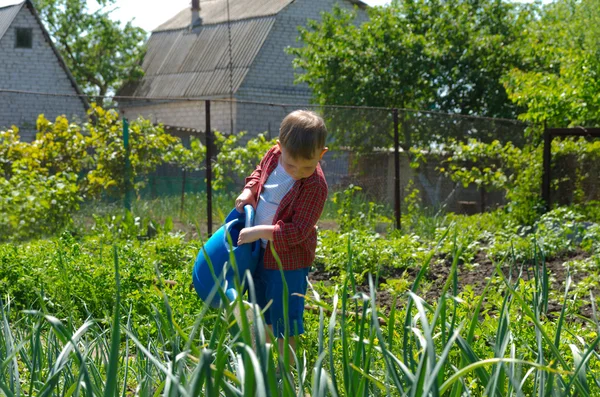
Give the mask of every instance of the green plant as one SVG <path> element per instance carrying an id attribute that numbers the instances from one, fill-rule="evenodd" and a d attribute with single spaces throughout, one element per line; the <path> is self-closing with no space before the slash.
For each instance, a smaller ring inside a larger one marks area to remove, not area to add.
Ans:
<path id="1" fill-rule="evenodd" d="M 223 190 L 230 189 L 234 186 L 238 186 L 243 182 L 244 178 L 250 175 L 255 169 L 263 157 L 277 142 L 276 138 L 267 140 L 264 134 L 260 134 L 256 137 L 248 140 L 244 146 L 243 142 L 246 132 L 241 132 L 236 135 L 225 135 L 215 132 L 215 143 L 218 149 L 216 161 L 213 166 L 214 177 L 213 188 L 217 190 Z"/>
<path id="2" fill-rule="evenodd" d="M 108 249 L 108 262 L 114 263 L 109 285 L 101 284 L 113 298 L 107 304 L 110 319 L 103 321 L 69 319 L 63 322 L 51 314 L 48 306 L 24 312 L 15 311 L 10 300 L 0 300 L 0 391 L 10 397 L 20 395 L 67 395 L 88 392 L 93 395 L 123 393 L 133 390 L 140 395 L 188 396 L 241 395 L 294 396 L 308 392 L 313 396 L 386 394 L 395 395 L 518 395 L 545 396 L 549 389 L 563 395 L 595 396 L 600 364 L 596 352 L 600 339 L 597 320 L 589 320 L 584 326 L 570 323 L 569 281 L 565 286 L 563 308 L 556 320 L 547 317 L 548 282 L 543 258 L 537 255 L 531 282 L 507 278 L 498 265 L 493 289 L 491 279 L 481 296 L 474 296 L 471 289 L 457 294 L 458 262 L 462 247 L 455 244 L 452 249 L 452 268 L 436 303 L 426 302 L 416 294 L 428 271 L 435 255 L 435 248 L 425 257 L 408 293 L 394 301 L 389 312 L 385 313 L 377 307 L 377 292 L 373 277 L 368 275 L 368 292 L 358 290 L 353 268 L 362 264 L 355 259 L 349 243 L 346 276 L 328 300 L 312 289 L 307 299 L 316 309 L 316 314 L 308 313 L 307 338 L 292 363 L 289 350 L 283 353 L 265 339 L 270 333 L 257 306 L 244 304 L 241 292 L 235 301 L 216 313 L 205 306 L 198 307 L 190 322 L 181 323 L 177 299 L 166 289 L 159 274 L 153 309 L 144 324 L 127 305 L 127 264 L 130 260 L 126 247 Z M 233 310 L 248 307 L 255 320 L 251 324 L 245 316 L 236 317 Z M 65 236 L 64 242 L 75 250 L 69 255 L 78 255 L 74 241 Z M 153 334 L 146 334 L 148 319 L 157 331 Z M 439 248 L 448 233 L 434 244 Z M 514 258 L 508 258 L 509 265 L 515 266 Z"/>
<path id="3" fill-rule="evenodd" d="M 333 204 L 337 205 L 337 219 L 341 233 L 348 232 L 354 230 L 366 230 L 373 231 L 378 221 L 383 218 L 382 213 L 383 206 L 372 201 L 368 201 L 365 197 L 361 195 L 362 188 L 358 186 L 350 185 L 345 190 L 341 191 L 335 192 L 332 199 Z"/>
<path id="4" fill-rule="evenodd" d="M 77 210 L 82 199 L 78 187 L 76 174 L 60 173 L 53 175 L 45 175 L 41 173 L 18 169 L 13 174 L 10 179 L 0 178 L 0 241 L 7 240 L 17 240 L 42 235 L 50 235 L 60 230 L 71 223 L 71 214 Z"/>
<path id="5" fill-rule="evenodd" d="M 96 121 L 88 126 L 90 135 L 89 140 L 90 147 L 94 149 L 94 157 L 95 167 L 87 175 L 87 191 L 91 194 L 97 196 L 104 193 L 112 193 L 120 197 L 124 195 L 126 187 L 130 186 L 137 191 L 145 185 L 145 180 L 137 177 L 146 175 L 155 170 L 158 165 L 164 163 L 165 159 L 175 161 L 172 153 L 180 153 L 184 151 L 178 138 L 164 132 L 163 128 L 141 118 L 130 122 L 129 129 L 129 157 L 130 167 L 129 172 L 125 172 L 126 160 L 126 152 L 123 139 L 123 122 L 116 111 L 112 110 L 107 111 L 98 106 L 93 105 L 88 115 Z"/>
<path id="6" fill-rule="evenodd" d="M 23 154 L 26 144 L 20 141 L 19 131 L 17 127 L 14 126 L 6 130 L 0 130 L 0 178 L 8 179 L 12 174 L 13 163 L 19 160 L 23 157 Z"/>

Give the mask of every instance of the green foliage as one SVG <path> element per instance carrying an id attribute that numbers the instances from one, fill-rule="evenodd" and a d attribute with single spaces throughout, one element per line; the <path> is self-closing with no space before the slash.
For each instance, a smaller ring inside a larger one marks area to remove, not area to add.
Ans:
<path id="1" fill-rule="evenodd" d="M 163 126 L 156 126 L 148 120 L 140 118 L 129 123 L 129 150 L 130 172 L 126 175 L 125 170 L 126 151 L 123 140 L 123 122 L 116 111 L 112 110 L 107 111 L 95 105 L 90 111 L 90 117 L 95 118 L 95 123 L 89 125 L 89 142 L 94 151 L 94 160 L 96 167 L 87 174 L 88 191 L 95 196 L 108 191 L 120 196 L 124 194 L 127 186 L 132 186 L 137 191 L 145 186 L 146 180 L 138 178 L 147 175 L 155 170 L 157 166 L 169 160 L 175 161 L 173 156 L 184 151 L 178 138 L 164 132 Z M 190 157 L 185 157 L 185 162 Z"/>
<path id="2" fill-rule="evenodd" d="M 487 190 L 508 190 L 513 184 L 511 179 L 515 177 L 515 172 L 526 165 L 521 150 L 510 143 L 502 145 L 498 140 L 488 144 L 475 140 L 470 140 L 466 143 L 452 141 L 442 150 L 449 153 L 449 157 L 441 163 L 444 167 L 439 170 L 456 182 L 460 182 L 465 187 L 473 183 L 479 188 L 483 188 Z"/>
<path id="3" fill-rule="evenodd" d="M 175 162 L 187 171 L 196 171 L 205 168 L 206 148 L 197 137 L 190 137 L 190 149 L 186 148 L 179 144 L 175 145 L 172 151 L 165 155 L 165 159 L 172 162 Z"/>
<path id="4" fill-rule="evenodd" d="M 144 187 L 145 181 L 144 177 L 155 170 L 157 166 L 166 162 L 177 164 L 187 169 L 195 169 L 205 156 L 204 146 L 193 140 L 190 149 L 184 148 L 179 139 L 164 132 L 163 128 L 141 118 L 133 121 L 130 125 L 129 153 L 130 173 L 125 172 L 125 149 L 123 145 L 123 123 L 115 111 L 107 111 L 94 105 L 89 114 L 95 122 L 82 125 L 71 123 L 62 115 L 52 123 L 42 115 L 38 117 L 36 138 L 32 143 L 21 142 L 17 128 L 0 131 L 0 241 L 8 239 L 20 239 L 52 234 L 72 224 L 72 215 L 77 211 L 84 196 L 114 195 L 122 198 L 127 182 L 137 191 Z"/>
<path id="5" fill-rule="evenodd" d="M 517 107 L 511 103 L 500 80 L 505 72 L 521 64 L 520 56 L 513 47 L 528 17 L 527 7 L 508 2 L 490 0 L 475 2 L 460 0 L 438 2 L 420 1 L 395 1 L 389 6 L 369 9 L 369 20 L 363 23 L 352 13 L 336 8 L 330 13 L 324 13 L 321 22 L 311 22 L 308 28 L 299 30 L 304 47 L 289 50 L 296 58 L 293 65 L 300 70 L 296 81 L 306 83 L 312 88 L 315 102 L 322 105 L 341 105 L 390 107 L 436 110 L 465 114 L 501 117 L 514 117 L 518 112 Z M 364 117 L 353 117 L 351 111 L 340 114 L 333 111 L 330 131 L 339 144 L 370 151 L 373 147 L 389 147 L 392 143 L 391 115 L 378 114 L 363 123 Z M 405 145 L 411 146 L 410 140 L 405 139 Z"/>
<path id="6" fill-rule="evenodd" d="M 13 163 L 21 159 L 23 156 L 25 144 L 20 141 L 19 131 L 18 128 L 14 126 L 4 131 L 0 130 L 0 177 L 5 178 L 9 178 L 12 174 Z"/>
<path id="7" fill-rule="evenodd" d="M 225 190 L 236 184 L 239 185 L 246 176 L 250 175 L 267 152 L 277 143 L 277 139 L 267 140 L 264 134 L 260 134 L 255 138 L 249 139 L 244 146 L 243 141 L 246 132 L 241 132 L 236 135 L 225 135 L 215 132 L 215 144 L 218 149 L 218 153 L 213 167 L 214 177 L 213 188 L 216 190 Z"/>
<path id="8" fill-rule="evenodd" d="M 344 233 L 353 230 L 374 230 L 378 219 L 378 209 L 382 206 L 379 206 L 373 202 L 368 202 L 357 197 L 362 190 L 362 187 L 351 185 L 348 188 L 342 191 L 335 192 L 331 201 L 338 206 L 337 213 L 337 219 L 339 223 L 340 231 Z"/>
<path id="9" fill-rule="evenodd" d="M 526 146 L 521 149 L 510 143 L 502 144 L 496 140 L 490 143 L 473 140 L 466 142 L 451 140 L 447 144 L 441 145 L 436 150 L 411 149 L 412 157 L 411 167 L 417 168 L 431 158 L 442 164 L 436 169 L 455 182 L 460 182 L 465 188 L 472 184 L 486 191 L 501 191 L 505 193 L 508 201 L 507 210 L 514 218 L 515 222 L 530 225 L 535 221 L 543 209 L 540 196 L 542 176 L 542 147 Z"/>
<path id="10" fill-rule="evenodd" d="M 600 7 L 597 0 L 558 0 L 546 4 L 538 10 L 523 31 L 518 47 L 524 61 L 522 66 L 507 71 L 503 81 L 512 101 L 526 108 L 526 112 L 520 115 L 521 119 L 540 124 L 545 122 L 549 127 L 592 126 L 600 125 L 600 21 Z"/>
<path id="11" fill-rule="evenodd" d="M 178 237 L 165 235 L 144 243 L 120 241 L 112 249 L 93 239 L 78 241 L 67 233 L 54 241 L 36 241 L 26 246 L 0 245 L 0 285 L 11 297 L 0 299 L 0 390 L 8 396 L 19 395 L 72 394 L 81 387 L 98 396 L 105 390 L 138 390 L 140 395 L 186 396 L 241 395 L 323 395 L 328 388 L 335 395 L 403 394 L 426 395 L 511 395 L 546 396 L 545 389 L 564 395 L 594 396 L 600 368 L 596 351 L 599 342 L 597 318 L 582 320 L 576 316 L 577 299 L 567 287 L 558 305 L 564 310 L 556 315 L 548 312 L 546 299 L 550 294 L 543 254 L 537 250 L 531 265 L 532 280 L 524 281 L 524 273 L 511 280 L 504 275 L 501 266 L 517 267 L 518 263 L 514 256 L 500 263 L 482 295 L 477 295 L 469 286 L 459 293 L 454 287 L 463 273 L 458 263 L 463 243 L 450 243 L 452 267 L 436 301 L 426 302 L 416 294 L 424 282 L 437 250 L 428 248 L 414 264 L 422 270 L 414 280 L 387 280 L 383 286 L 401 294 L 387 312 L 378 306 L 381 295 L 370 275 L 363 286 L 353 274 L 362 272 L 364 263 L 351 235 L 349 244 L 332 243 L 347 250 L 343 268 L 348 270 L 336 288 L 326 291 L 311 289 L 306 299 L 317 309 L 306 312 L 305 334 L 290 370 L 287 355 L 265 340 L 272 335 L 257 307 L 238 300 L 218 311 L 207 310 L 188 289 L 189 269 L 183 270 L 180 263 L 190 263 L 199 248 L 197 242 L 186 246 Z M 167 288 L 152 270 L 155 266 L 162 275 L 183 282 Z M 255 321 L 234 314 L 237 307 L 248 308 Z M 555 218 L 580 219 L 568 210 L 554 213 Z M 484 227 L 490 217 L 465 217 L 465 223 L 481 222 Z M 408 255 L 411 245 L 391 248 L 393 254 Z M 434 247 L 446 246 L 447 232 L 438 241 L 428 241 Z M 413 236 L 407 236 L 416 245 L 423 243 Z"/>
<path id="12" fill-rule="evenodd" d="M 105 95 L 112 94 L 127 81 L 142 77 L 141 60 L 145 52 L 143 45 L 146 38 L 145 30 L 133 26 L 130 21 L 122 26 L 120 21 L 113 20 L 105 7 L 113 5 L 116 0 L 99 0 L 95 2 L 102 7 L 93 13 L 88 10 L 88 2 L 84 0 L 33 0 L 50 35 L 78 84 L 86 94 L 93 96 L 98 95 L 97 101 L 102 105 Z"/>
<path id="13" fill-rule="evenodd" d="M 77 174 L 85 167 L 91 165 L 91 160 L 87 153 L 88 143 L 82 132 L 82 126 L 69 122 L 64 116 L 58 116 L 53 124 L 42 115 L 39 115 L 37 122 L 37 133 L 36 138 L 24 153 L 25 161 L 22 162 L 28 170 L 52 174 L 61 173 L 73 173 Z"/>
<path id="14" fill-rule="evenodd" d="M 507 209 L 516 223 L 531 225 L 536 221 L 544 208 L 540 195 L 543 170 L 542 155 L 543 147 L 528 145 L 521 149 L 516 147 L 510 142 L 503 145 L 497 140 L 489 143 L 473 140 L 467 142 L 451 141 L 435 150 L 426 150 L 413 149 L 411 166 L 416 169 L 430 158 L 439 160 L 441 164 L 438 170 L 453 181 L 461 183 L 465 188 L 472 184 L 486 191 L 498 190 L 504 192 L 508 201 Z M 600 173 L 600 142 L 582 139 L 554 139 L 552 145 L 552 192 L 559 197 L 559 202 L 553 204 L 582 204 L 592 198 L 594 180 Z"/>
<path id="15" fill-rule="evenodd" d="M 132 307 L 132 314 L 140 323 L 133 328 L 140 329 L 145 335 L 156 333 L 156 324 L 152 325 L 151 320 L 154 306 L 160 305 L 161 297 L 157 289 L 158 274 L 179 283 L 172 287 L 173 301 L 179 305 L 178 315 L 182 315 L 181 321 L 189 325 L 200 307 L 200 303 L 189 291 L 188 267 L 182 268 L 182 263 L 192 264 L 199 247 L 196 243 L 185 243 L 181 236 L 173 236 L 162 231 L 152 240 L 138 242 L 134 239 L 126 240 L 130 235 L 123 229 L 130 227 L 127 221 L 115 222 L 122 231 L 114 231 L 109 242 L 102 233 L 79 241 L 66 232 L 56 239 L 31 241 L 24 245 L 0 245 L 0 288 L 3 292 L 3 298 L 10 296 L 15 310 L 50 308 L 56 316 L 80 321 L 90 316 L 103 320 L 109 316 L 114 302 L 114 274 L 111 268 L 113 257 L 110 243 L 117 244 L 121 258 L 121 284 L 122 300 L 125 307 Z"/>
<path id="16" fill-rule="evenodd" d="M 71 216 L 79 207 L 81 197 L 77 183 L 77 175 L 70 173 L 59 173 L 51 175 L 23 170 L 16 170 L 10 179 L 0 178 L 0 241 L 7 240 L 16 240 L 43 235 L 49 235 L 63 228 L 71 223 Z"/>
<path id="17" fill-rule="evenodd" d="M 53 124 L 41 115 L 38 119 L 38 133 L 35 140 L 30 143 L 20 142 L 18 130 L 12 129 L 0 133 L 0 151 L 4 155 L 0 177 L 0 240 L 29 238 L 36 235 L 51 234 L 71 223 L 71 214 L 76 211 L 82 198 L 77 181 L 77 174 L 89 160 L 86 150 L 86 143 L 79 126 L 70 124 L 66 118 L 59 116 Z"/>

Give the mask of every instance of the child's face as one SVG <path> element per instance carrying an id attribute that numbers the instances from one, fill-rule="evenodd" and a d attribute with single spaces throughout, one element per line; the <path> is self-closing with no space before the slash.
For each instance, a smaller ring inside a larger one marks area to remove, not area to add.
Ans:
<path id="1" fill-rule="evenodd" d="M 280 162 L 285 170 L 293 179 L 298 180 L 309 177 L 314 173 L 319 162 L 328 149 L 317 150 L 312 159 L 298 158 L 292 157 L 282 145 L 278 143 L 279 148 L 281 152 Z"/>

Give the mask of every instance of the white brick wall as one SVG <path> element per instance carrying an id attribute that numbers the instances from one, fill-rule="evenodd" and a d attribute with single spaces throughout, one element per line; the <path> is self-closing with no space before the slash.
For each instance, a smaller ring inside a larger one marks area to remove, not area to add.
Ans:
<path id="1" fill-rule="evenodd" d="M 121 106 L 122 115 L 130 119 L 134 119 L 140 116 L 150 120 L 154 123 L 161 123 L 165 125 L 181 127 L 193 128 L 200 131 L 204 131 L 206 126 L 205 115 L 205 102 L 201 101 L 197 102 L 187 101 L 175 101 L 166 103 L 154 103 L 146 105 L 142 104 L 134 106 L 125 104 Z M 211 106 L 211 129 L 227 133 L 231 131 L 230 122 L 231 118 L 236 119 L 236 103 L 231 108 L 229 102 L 212 101 Z"/>
<path id="2" fill-rule="evenodd" d="M 45 39 L 41 29 L 31 11 L 24 6 L 0 41 L 0 88 L 4 89 L 66 94 L 76 94 L 76 91 L 49 44 Z M 48 119 L 53 120 L 60 115 L 65 115 L 71 119 L 85 119 L 85 109 L 82 101 L 77 98 L 43 96 L 7 93 L 0 93 L 0 129 L 16 124 L 21 130 L 21 136 L 25 141 L 34 138 L 35 126 L 38 115 L 43 113 Z M 17 28 L 33 28 L 33 49 L 23 49 L 15 48 Z"/>

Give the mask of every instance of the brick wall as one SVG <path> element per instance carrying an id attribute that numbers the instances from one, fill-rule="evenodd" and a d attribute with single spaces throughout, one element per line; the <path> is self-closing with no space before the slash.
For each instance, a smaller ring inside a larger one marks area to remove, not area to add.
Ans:
<path id="1" fill-rule="evenodd" d="M 34 16 L 28 8 L 24 6 L 0 41 L 0 88 L 14 90 L 18 90 L 64 94 L 76 94 L 76 91 L 50 45 L 46 40 L 41 29 Z M 53 120 L 60 115 L 65 115 L 71 119 L 85 119 L 85 109 L 82 101 L 78 98 L 42 96 L 7 93 L 0 93 L 0 129 L 15 125 L 20 128 L 22 140 L 30 140 L 34 138 L 36 121 L 39 114 L 44 114 L 48 119 Z M 33 48 L 29 49 L 15 48 L 17 28 L 33 28 Z"/>
<path id="2" fill-rule="evenodd" d="M 174 102 L 162 103 L 143 104 L 135 105 L 125 103 L 121 105 L 120 110 L 123 116 L 132 119 L 140 116 L 150 120 L 154 123 L 161 123 L 165 125 L 172 126 L 191 128 L 201 131 L 205 130 L 206 123 L 205 118 L 205 101 L 172 101 Z M 235 122 L 236 112 L 236 105 L 234 102 L 232 107 L 229 102 L 212 101 L 211 106 L 211 129 L 219 131 L 229 133 L 231 129 L 231 114 Z"/>

